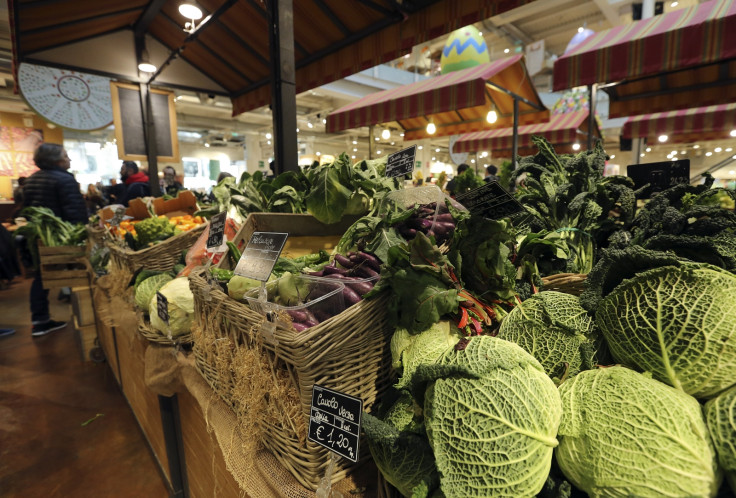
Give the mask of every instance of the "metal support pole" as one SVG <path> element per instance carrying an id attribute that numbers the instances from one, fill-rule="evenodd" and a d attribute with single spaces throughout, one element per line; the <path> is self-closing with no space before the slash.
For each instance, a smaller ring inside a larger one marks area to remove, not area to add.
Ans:
<path id="1" fill-rule="evenodd" d="M 172 498 L 183 498 L 189 496 L 188 481 L 184 459 L 184 452 L 179 415 L 178 402 L 176 396 L 172 397 L 167 397 L 159 395 L 158 398 L 165 446 L 169 468 L 170 482 L 173 494 Z"/>
<path id="2" fill-rule="evenodd" d="M 589 101 L 588 131 L 587 149 L 590 151 L 593 147 L 593 141 L 595 125 L 596 99 L 597 101 L 597 88 L 595 84 L 590 84 L 592 85 L 588 85 Z"/>
<path id="3" fill-rule="evenodd" d="M 267 2 L 270 25 L 269 38 L 271 69 L 271 80 L 272 108 L 274 135 L 274 175 L 290 170 L 295 171 L 299 169 L 298 160 L 295 78 L 294 38 L 293 21 L 293 0 L 271 0 Z"/>
<path id="4" fill-rule="evenodd" d="M 519 100 L 514 97 L 513 106 L 513 134 L 512 157 L 512 169 L 516 169 L 517 165 L 518 151 L 518 132 L 519 110 Z"/>
<path id="5" fill-rule="evenodd" d="M 153 116 L 150 89 L 149 84 L 141 83 L 139 86 L 144 129 L 145 146 L 148 164 L 148 169 L 150 192 L 151 196 L 158 197 L 161 195 L 160 185 L 158 177 L 157 154 L 156 134 Z"/>
<path id="6" fill-rule="evenodd" d="M 373 159 L 374 143 L 374 125 L 370 125 L 369 127 L 368 144 L 369 145 L 368 150 L 368 160 Z"/>

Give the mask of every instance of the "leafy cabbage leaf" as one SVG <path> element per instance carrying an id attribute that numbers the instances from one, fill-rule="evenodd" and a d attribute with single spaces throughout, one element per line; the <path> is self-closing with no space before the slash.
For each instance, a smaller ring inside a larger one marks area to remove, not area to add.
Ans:
<path id="1" fill-rule="evenodd" d="M 497 337 L 516 343 L 540 362 L 549 376 L 553 378 L 561 378 L 565 375 L 572 376 L 585 369 L 593 368 L 595 352 L 602 345 L 594 328 L 592 319 L 580 305 L 578 297 L 554 291 L 544 291 L 529 298 L 513 309 L 503 321 Z"/>
<path id="2" fill-rule="evenodd" d="M 736 385 L 705 404 L 705 414 L 707 426 L 718 457 L 718 461 L 726 476 L 732 492 L 736 495 Z"/>
<path id="3" fill-rule="evenodd" d="M 707 264 L 683 262 L 678 266 L 665 266 L 642 272 L 618 286 L 602 300 L 596 314 L 596 323 L 603 333 L 613 356 L 619 362 L 643 371 L 651 371 L 654 377 L 697 398 L 709 398 L 728 388 L 736 382 L 736 275 Z"/>
<path id="4" fill-rule="evenodd" d="M 699 403 L 687 394 L 625 367 L 617 366 L 582 372 L 572 379 L 563 383 L 560 388 L 563 407 L 563 415 L 559 430 L 560 444 L 556 451 L 556 460 L 566 477 L 576 486 L 592 496 L 625 496 L 648 497 L 673 496 L 715 496 L 720 482 L 720 475 Z"/>
<path id="5" fill-rule="evenodd" d="M 430 365 L 437 362 L 441 356 L 456 345 L 462 337 L 461 332 L 448 321 L 441 321 L 433 325 L 425 331 L 418 334 L 410 334 L 406 329 L 398 328 L 392 337 L 391 346 L 394 368 L 402 368 L 402 374 L 396 386 L 398 388 L 406 388 L 411 384 L 412 376 L 419 365 Z"/>
<path id="6" fill-rule="evenodd" d="M 489 336 L 471 338 L 464 350 L 452 349 L 442 357 L 438 366 L 419 366 L 426 379 L 432 379 L 426 390 L 424 405 L 425 424 L 440 476 L 441 489 L 446 496 L 533 496 L 543 488 L 550 470 L 554 446 L 558 444 L 556 436 L 562 410 L 558 391 L 537 360 L 513 343 Z"/>
<path id="7" fill-rule="evenodd" d="M 157 274 L 144 280 L 139 284 L 135 292 L 135 303 L 137 307 L 148 313 L 152 296 L 165 284 L 174 278 L 168 273 Z"/>

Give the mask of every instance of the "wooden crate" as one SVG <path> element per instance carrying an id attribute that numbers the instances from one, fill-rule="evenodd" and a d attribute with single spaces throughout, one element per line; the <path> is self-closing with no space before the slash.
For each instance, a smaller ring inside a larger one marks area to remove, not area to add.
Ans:
<path id="1" fill-rule="evenodd" d="M 106 359 L 118 384 L 121 385 L 121 378 L 117 352 L 118 347 L 115 327 L 108 325 L 96 315 L 97 332 L 100 344 L 103 350 Z M 96 310 L 104 306 L 108 306 L 106 294 L 98 287 L 93 290 L 93 304 Z"/>
<path id="2" fill-rule="evenodd" d="M 88 325 L 81 325 L 75 315 L 73 318 L 74 326 L 80 348 L 82 361 L 92 361 L 91 350 L 96 347 L 95 342 L 97 338 L 97 327 L 95 323 Z"/>
<path id="3" fill-rule="evenodd" d="M 71 299 L 72 311 L 77 323 L 81 326 L 95 325 L 95 315 L 92 297 L 92 291 L 90 286 L 83 286 L 81 287 L 73 287 L 71 290 Z"/>
<path id="4" fill-rule="evenodd" d="M 214 496 L 239 498 L 243 496 L 236 481 L 227 469 L 222 452 L 214 437 L 207 429 L 207 425 L 201 410 L 196 400 L 188 391 L 177 393 L 183 446 L 183 459 L 186 465 L 186 474 L 190 498 L 209 498 Z"/>
<path id="5" fill-rule="evenodd" d="M 147 341 L 139 335 L 135 327 L 127 327 L 121 326 L 117 328 L 118 355 L 123 393 L 127 400 L 149 445 L 160 468 L 171 486 L 171 477 L 159 402 L 158 395 L 147 388 L 144 381 L 145 359 L 145 351 L 148 346 Z"/>
<path id="6" fill-rule="evenodd" d="M 82 246 L 69 246 L 47 247 L 39 244 L 40 270 L 44 289 L 55 289 L 65 287 L 76 287 L 89 285 L 89 275 L 85 258 L 86 247 Z"/>

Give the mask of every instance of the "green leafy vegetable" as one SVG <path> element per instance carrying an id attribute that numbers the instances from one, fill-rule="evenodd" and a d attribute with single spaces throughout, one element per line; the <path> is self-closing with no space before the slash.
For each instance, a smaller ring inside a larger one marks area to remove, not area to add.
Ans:
<path id="1" fill-rule="evenodd" d="M 707 426 L 717 454 L 719 464 L 724 471 L 732 492 L 736 494 L 736 387 L 733 387 L 706 403 L 704 410 Z"/>
<path id="2" fill-rule="evenodd" d="M 150 319 L 151 327 L 166 336 L 170 332 L 172 337 L 183 335 L 191 332 L 194 310 L 194 298 L 189 286 L 188 278 L 184 277 L 180 277 L 172 280 L 163 285 L 158 291 L 167 298 L 168 304 L 169 324 L 167 325 L 159 316 L 157 310 L 157 293 L 154 292 L 149 305 Z"/>
<path id="3" fill-rule="evenodd" d="M 144 279 L 136 286 L 135 295 L 135 302 L 136 306 L 148 314 L 150 311 L 149 306 L 155 294 L 165 284 L 174 279 L 169 273 L 160 273 Z"/>
<path id="4" fill-rule="evenodd" d="M 720 482 L 720 475 L 698 401 L 684 393 L 629 369 L 617 366 L 583 372 L 560 386 L 560 393 L 564 410 L 559 430 L 560 444 L 556 451 L 556 459 L 565 476 L 576 486 L 592 496 L 625 496 L 648 497 L 675 496 L 715 496 Z"/>
<path id="5" fill-rule="evenodd" d="M 411 384 L 413 375 L 419 365 L 430 365 L 436 362 L 445 353 L 459 342 L 462 338 L 462 334 L 448 321 L 441 321 L 431 326 L 428 330 L 417 334 L 412 334 L 405 329 L 398 328 L 392 336 L 391 347 L 394 368 L 400 369 L 401 376 L 395 387 L 399 388 L 406 388 Z"/>

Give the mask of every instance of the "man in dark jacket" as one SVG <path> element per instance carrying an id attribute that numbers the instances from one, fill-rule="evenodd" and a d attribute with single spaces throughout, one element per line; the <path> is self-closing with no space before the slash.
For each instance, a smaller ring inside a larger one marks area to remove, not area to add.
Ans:
<path id="1" fill-rule="evenodd" d="M 85 201 L 81 193 L 79 184 L 69 172 L 70 160 L 63 146 L 56 144 L 44 143 L 37 148 L 34 154 L 34 162 L 41 169 L 26 180 L 23 191 L 24 195 L 24 206 L 45 207 L 50 209 L 59 217 L 66 221 L 73 223 L 86 223 L 88 219 Z M 49 312 L 48 291 L 43 289 L 40 271 L 37 272 L 31 287 L 30 302 L 33 325 L 31 335 L 37 337 L 65 327 L 65 322 L 51 320 Z"/>
<path id="2" fill-rule="evenodd" d="M 149 177 L 144 173 L 140 171 L 137 164 L 132 161 L 123 161 L 120 172 L 121 178 L 126 187 L 125 193 L 118 202 L 127 207 L 130 200 L 142 197 L 150 196 Z"/>

